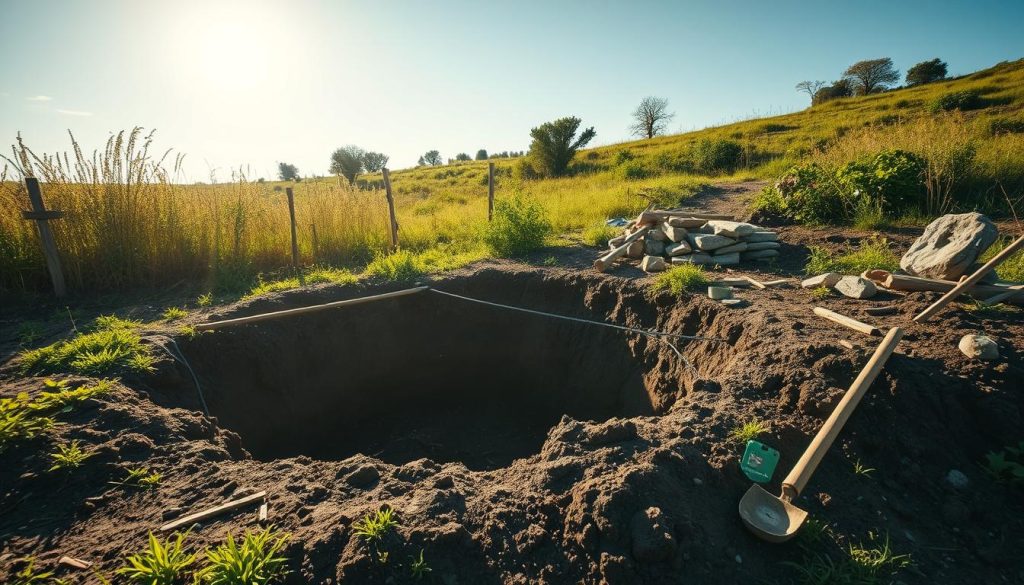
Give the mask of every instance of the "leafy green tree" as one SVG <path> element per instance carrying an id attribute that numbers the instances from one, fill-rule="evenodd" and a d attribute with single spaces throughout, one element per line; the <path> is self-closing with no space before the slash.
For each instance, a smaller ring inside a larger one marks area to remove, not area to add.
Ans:
<path id="1" fill-rule="evenodd" d="M 908 70 L 906 76 L 906 81 L 908 85 L 918 85 L 928 83 L 945 78 L 947 74 L 947 64 L 938 58 L 932 60 L 921 62 L 915 65 Z"/>
<path id="2" fill-rule="evenodd" d="M 854 94 L 849 81 L 845 79 L 840 79 L 832 84 L 822 87 L 816 91 L 812 100 L 812 105 L 818 105 L 830 100 L 850 96 Z"/>
<path id="3" fill-rule="evenodd" d="M 430 150 L 425 153 L 420 159 L 422 162 L 419 164 L 424 165 L 437 166 L 443 164 L 443 160 L 438 150 Z"/>
<path id="4" fill-rule="evenodd" d="M 882 58 L 878 59 L 860 61 L 850 66 L 844 73 L 844 79 L 848 80 L 857 95 L 865 95 L 888 89 L 892 85 L 899 81 L 899 71 L 895 69 L 891 58 Z"/>
<path id="5" fill-rule="evenodd" d="M 295 181 L 299 179 L 299 171 L 296 165 L 283 162 L 278 163 L 278 175 L 280 180 L 285 181 Z"/>
<path id="6" fill-rule="evenodd" d="M 488 160 L 488 154 L 487 150 L 483 149 L 481 149 L 476 152 L 475 160 L 480 161 Z"/>
<path id="7" fill-rule="evenodd" d="M 370 173 L 380 172 L 386 166 L 390 156 L 381 153 L 373 152 L 366 152 L 363 157 L 363 165 L 366 171 Z"/>
<path id="8" fill-rule="evenodd" d="M 343 176 L 348 180 L 349 184 L 353 184 L 357 175 L 363 170 L 363 160 L 366 153 L 360 148 L 354 145 L 348 145 L 335 150 L 331 157 L 331 162 L 329 170 L 334 175 Z"/>
<path id="9" fill-rule="evenodd" d="M 576 134 L 581 123 L 581 119 L 574 117 L 565 117 L 554 121 L 545 123 L 532 129 L 530 133 L 532 138 L 529 154 L 534 158 L 542 173 L 547 176 L 559 176 L 564 174 L 577 151 L 582 148 L 594 138 L 596 133 L 593 127 L 583 130 L 577 138 Z"/>
<path id="10" fill-rule="evenodd" d="M 460 153 L 456 155 L 455 160 L 460 162 L 464 161 L 468 161 L 472 160 L 470 156 L 466 153 Z"/>

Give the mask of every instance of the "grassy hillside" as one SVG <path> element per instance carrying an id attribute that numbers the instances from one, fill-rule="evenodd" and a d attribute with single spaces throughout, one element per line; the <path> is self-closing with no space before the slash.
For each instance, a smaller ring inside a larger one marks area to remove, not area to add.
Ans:
<path id="1" fill-rule="evenodd" d="M 969 146 L 973 155 L 968 166 L 957 167 L 958 206 L 1001 212 L 1024 192 L 1024 59 L 956 79 L 864 97 L 839 99 L 789 115 L 746 121 L 683 134 L 589 149 L 578 154 L 568 177 L 530 181 L 520 175 L 518 159 L 497 159 L 498 199 L 522 192 L 542 204 L 557 236 L 574 235 L 597 244 L 604 234 L 601 225 L 607 217 L 632 215 L 653 201 L 660 205 L 676 204 L 707 182 L 778 177 L 794 164 L 812 160 L 831 168 L 884 149 L 902 149 L 939 160 L 950 147 Z M 176 185 L 165 180 L 166 171 L 145 154 L 145 137 L 123 133 L 94 158 L 88 155 L 50 158 L 25 151 L 19 166 L 31 166 L 42 180 L 49 207 L 69 212 L 66 218 L 53 223 L 70 285 L 77 290 L 111 290 L 140 286 L 160 286 L 186 279 L 203 282 L 211 289 L 248 289 L 261 273 L 279 271 L 290 264 L 288 213 L 281 183 L 240 182 L 214 185 Z M 486 161 L 393 171 L 403 256 L 375 261 L 387 247 L 387 211 L 377 174 L 359 177 L 363 189 L 350 189 L 331 178 L 288 184 L 295 189 L 301 259 L 304 265 L 328 265 L 392 276 L 418 270 L 446 269 L 491 254 L 481 238 L 486 226 Z M 47 290 L 47 276 L 32 224 L 20 218 L 28 203 L 17 173 L 8 167 L 0 191 L 0 293 Z M 723 141 L 735 143 L 739 155 L 727 169 L 699 162 L 702 146 Z M 935 111 L 935 105 L 945 94 L 974 91 L 975 102 L 968 111 Z"/>

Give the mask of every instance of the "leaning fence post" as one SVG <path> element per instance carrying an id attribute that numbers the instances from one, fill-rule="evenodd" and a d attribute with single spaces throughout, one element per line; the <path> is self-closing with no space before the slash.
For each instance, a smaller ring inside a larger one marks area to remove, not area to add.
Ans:
<path id="1" fill-rule="evenodd" d="M 391 251 L 394 252 L 398 246 L 398 224 L 396 216 L 389 175 L 388 168 L 383 168 L 382 172 L 385 189 L 385 192 L 389 210 L 390 221 Z"/>
<path id="2" fill-rule="evenodd" d="M 295 271 L 298 272 L 299 268 L 299 260 L 296 223 L 294 204 L 293 188 L 287 186 L 286 192 L 290 218 L 291 240 L 292 264 Z"/>
<path id="3" fill-rule="evenodd" d="M 494 194 L 494 162 L 489 162 L 488 171 L 488 221 L 490 222 L 493 216 Z"/>
<path id="4" fill-rule="evenodd" d="M 48 220 L 61 218 L 64 214 L 60 211 L 46 209 L 43 200 L 38 180 L 33 177 L 26 177 L 25 182 L 32 210 L 22 212 L 23 218 L 29 220 L 35 220 L 39 233 L 45 259 L 57 297 L 62 297 L 66 295 L 66 287 L 57 247 L 51 230 L 48 224 Z"/>

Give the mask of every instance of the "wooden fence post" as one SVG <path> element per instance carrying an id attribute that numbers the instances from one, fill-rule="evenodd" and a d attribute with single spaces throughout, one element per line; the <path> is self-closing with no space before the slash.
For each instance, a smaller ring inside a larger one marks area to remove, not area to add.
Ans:
<path id="1" fill-rule="evenodd" d="M 390 219 L 391 251 L 394 252 L 398 246 L 398 225 L 392 193 L 388 169 L 383 167 L 382 172 L 389 212 Z"/>
<path id="2" fill-rule="evenodd" d="M 299 258 L 297 238 L 296 220 L 295 215 L 293 189 L 287 186 L 286 191 L 288 205 L 290 216 L 291 240 L 292 262 L 294 270 L 298 273 L 299 267 Z"/>
<path id="3" fill-rule="evenodd" d="M 48 224 L 48 220 L 62 218 L 64 212 L 47 210 L 44 204 L 38 180 L 33 177 L 26 177 L 25 182 L 32 210 L 22 212 L 23 218 L 29 220 L 35 220 L 41 240 L 44 255 L 48 270 L 50 274 L 56 297 L 62 297 L 66 296 L 66 286 L 57 247 L 51 230 Z"/>
<path id="4" fill-rule="evenodd" d="M 493 216 L 494 194 L 494 162 L 489 162 L 488 171 L 488 221 L 490 222 Z"/>

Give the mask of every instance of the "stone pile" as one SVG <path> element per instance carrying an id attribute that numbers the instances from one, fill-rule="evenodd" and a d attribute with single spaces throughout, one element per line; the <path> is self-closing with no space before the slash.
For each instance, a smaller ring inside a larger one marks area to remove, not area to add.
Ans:
<path id="1" fill-rule="evenodd" d="M 625 252 L 627 257 L 641 260 L 640 267 L 647 272 L 656 272 L 664 270 L 671 264 L 686 264 L 732 266 L 744 261 L 767 260 L 778 256 L 780 247 L 777 233 L 749 223 L 721 220 L 710 220 L 678 216 L 669 216 L 650 229 L 644 237 L 631 243 Z M 627 233 L 610 240 L 609 245 L 613 250 L 622 245 L 628 234 L 637 231 L 638 226 L 627 227 Z"/>

